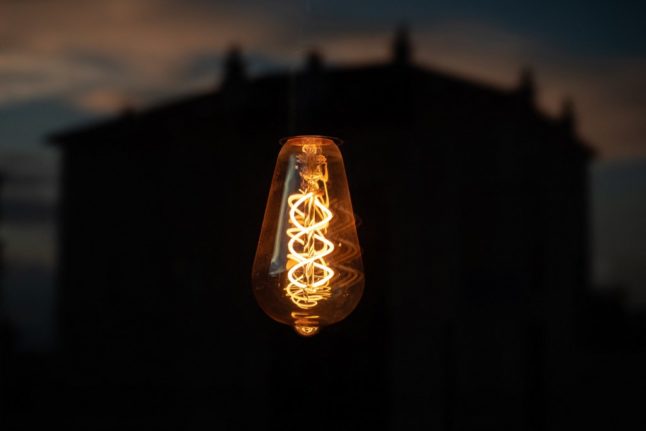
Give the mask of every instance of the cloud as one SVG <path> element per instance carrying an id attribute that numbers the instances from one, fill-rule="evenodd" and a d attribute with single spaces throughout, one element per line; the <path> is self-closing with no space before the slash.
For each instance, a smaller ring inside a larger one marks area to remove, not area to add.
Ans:
<path id="1" fill-rule="evenodd" d="M 35 200 L 46 202 L 53 202 L 56 198 L 56 184 L 57 174 L 56 159 L 49 153 L 41 151 L 36 152 L 32 151 L 6 150 L 0 152 L 0 171 L 3 181 L 2 194 L 0 204 L 4 206 L 5 216 L 3 223 L 9 217 L 6 213 L 6 202 L 12 200 L 16 201 Z"/>
<path id="2" fill-rule="evenodd" d="M 220 71 L 226 56 L 219 52 L 211 52 L 199 55 L 189 61 L 185 66 L 178 74 L 178 78 L 182 81 L 200 83 L 205 87 L 214 87 L 217 83 L 216 72 Z M 247 72 L 252 75 L 257 75 L 271 71 L 284 70 L 287 68 L 291 61 L 278 57 L 255 52 L 250 52 L 247 49 L 244 53 L 244 60 L 246 64 Z M 294 60 L 292 67 L 298 65 Z"/>
<path id="3" fill-rule="evenodd" d="M 151 104 L 157 99 L 216 85 L 220 71 L 220 60 L 232 42 L 245 48 L 253 72 L 279 67 L 293 67 L 302 61 L 303 51 L 319 46 L 328 62 L 341 63 L 382 60 L 388 57 L 393 30 L 381 19 L 374 22 L 352 14 L 335 18 L 328 9 L 316 4 L 308 11 L 302 2 L 290 1 L 269 4 L 258 1 L 217 2 L 191 0 L 110 0 L 99 2 L 60 0 L 3 3 L 3 14 L 12 18 L 0 30 L 0 105 L 42 97 L 59 97 L 82 109 L 99 113 L 115 112 L 125 104 Z M 646 59 L 630 57 L 594 57 L 562 48 L 484 21 L 450 19 L 445 17 L 413 29 L 416 56 L 420 61 L 449 72 L 511 88 L 516 84 L 520 68 L 530 64 L 536 70 L 541 106 L 549 113 L 557 113 L 563 97 L 573 97 L 579 114 L 581 133 L 609 159 L 646 154 L 646 106 L 645 93 Z"/>
<path id="4" fill-rule="evenodd" d="M 139 103 L 134 97 L 119 89 L 99 88 L 95 88 L 79 95 L 74 100 L 75 105 L 82 109 L 97 113 L 110 114 L 131 106 L 137 105 Z"/>
<path id="5" fill-rule="evenodd" d="M 218 4 L 198 2 L 189 7 L 179 1 L 157 0 L 87 2 L 68 0 L 59 1 L 13 2 L 3 5 L 4 14 L 12 17 L 9 25 L 0 26 L 0 40 L 6 41 L 0 51 L 0 105 L 33 98 L 57 95 L 67 97 L 107 87 L 123 91 L 147 93 L 174 85 L 178 73 L 195 57 L 216 50 L 223 51 L 233 42 L 249 47 L 266 48 L 284 33 L 278 22 L 267 19 L 260 12 Z"/>

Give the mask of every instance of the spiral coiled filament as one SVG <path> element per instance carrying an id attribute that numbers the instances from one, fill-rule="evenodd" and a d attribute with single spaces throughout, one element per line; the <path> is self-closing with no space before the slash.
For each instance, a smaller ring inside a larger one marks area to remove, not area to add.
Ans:
<path id="1" fill-rule="evenodd" d="M 300 165 L 301 185 L 299 191 L 288 197 L 290 227 L 287 229 L 289 254 L 287 264 L 289 284 L 285 288 L 286 294 L 296 306 L 305 310 L 315 307 L 319 301 L 329 299 L 331 290 L 330 281 L 334 275 L 334 271 L 327 263 L 325 258 L 334 251 L 334 245 L 326 236 L 326 232 L 333 215 L 329 208 L 329 198 L 327 190 L 328 175 L 325 156 L 319 154 L 321 148 L 314 145 L 304 145 L 302 149 L 303 153 L 297 159 Z"/>

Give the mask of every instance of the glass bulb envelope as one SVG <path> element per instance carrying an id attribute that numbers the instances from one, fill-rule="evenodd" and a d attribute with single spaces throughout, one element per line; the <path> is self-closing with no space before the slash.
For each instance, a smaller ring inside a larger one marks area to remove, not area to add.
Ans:
<path id="1" fill-rule="evenodd" d="M 349 315 L 358 304 L 364 290 L 364 272 L 348 185 L 341 153 L 334 139 L 325 136 L 294 136 L 285 140 L 277 160 L 252 271 L 253 292 L 261 308 L 276 321 L 292 326 L 300 335 L 307 336 L 317 334 L 320 328 L 340 321 Z"/>

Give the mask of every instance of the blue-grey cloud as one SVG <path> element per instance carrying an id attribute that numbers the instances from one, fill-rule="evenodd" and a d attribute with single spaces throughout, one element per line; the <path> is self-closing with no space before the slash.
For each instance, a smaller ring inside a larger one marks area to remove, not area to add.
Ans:
<path id="1" fill-rule="evenodd" d="M 204 82 L 213 81 L 214 83 L 221 77 L 221 73 L 226 56 L 226 53 L 218 52 L 211 52 L 198 55 L 188 61 L 178 73 L 178 79 L 183 80 Z M 281 61 L 273 57 L 253 52 L 244 52 L 243 57 L 249 68 L 248 72 L 255 75 L 280 70 L 285 70 L 289 64 L 284 60 Z"/>
<path id="2" fill-rule="evenodd" d="M 11 226 L 51 223 L 54 221 L 55 211 L 55 205 L 50 201 L 38 199 L 16 198 L 4 198 L 1 209 L 4 223 Z"/>
<path id="3" fill-rule="evenodd" d="M 11 165 L 20 156 L 19 152 L 42 147 L 48 132 L 54 129 L 65 127 L 71 124 L 86 121 L 95 117 L 92 112 L 84 111 L 77 108 L 64 99 L 58 98 L 33 98 L 9 105 L 0 106 L 0 151 L 12 153 Z M 12 168 L 8 164 L 4 156 L 0 161 L 0 169 Z"/>

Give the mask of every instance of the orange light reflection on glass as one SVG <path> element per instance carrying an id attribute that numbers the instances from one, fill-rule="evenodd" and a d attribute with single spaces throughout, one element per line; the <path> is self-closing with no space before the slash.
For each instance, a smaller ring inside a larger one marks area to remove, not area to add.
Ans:
<path id="1" fill-rule="evenodd" d="M 341 153 L 332 139 L 319 136 L 300 136 L 287 139 L 279 154 L 256 255 L 252 277 L 256 299 L 265 312 L 277 321 L 293 326 L 300 335 L 308 336 L 318 333 L 319 328 L 342 320 L 355 308 L 363 292 L 364 277 L 353 212 Z"/>

